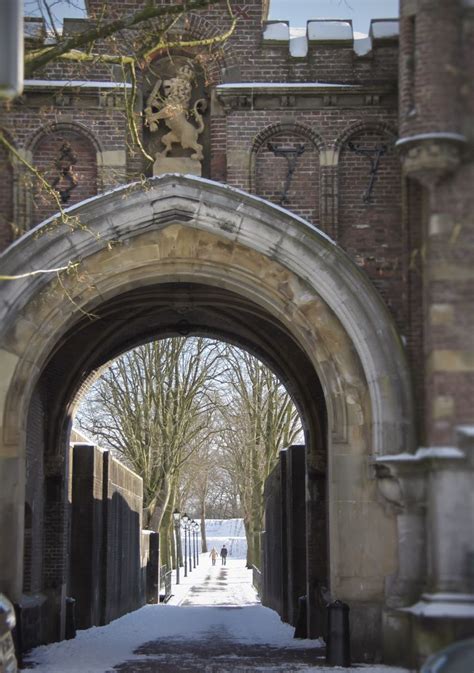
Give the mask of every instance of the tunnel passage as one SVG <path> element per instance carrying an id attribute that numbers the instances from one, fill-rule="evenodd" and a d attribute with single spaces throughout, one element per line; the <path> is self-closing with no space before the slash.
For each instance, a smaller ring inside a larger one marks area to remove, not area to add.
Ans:
<path id="1" fill-rule="evenodd" d="M 320 484 L 326 473 L 326 415 L 323 391 L 313 366 L 292 336 L 277 320 L 246 299 L 226 289 L 191 283 L 165 283 L 127 292 L 95 308 L 90 316 L 84 315 L 62 338 L 38 382 L 34 397 L 45 401 L 44 416 L 48 419 L 44 429 L 44 458 L 42 467 L 46 474 L 45 483 L 56 483 L 55 490 L 46 488 L 46 503 L 47 521 L 38 521 L 36 526 L 44 528 L 43 573 L 49 590 L 69 584 L 68 572 L 70 567 L 67 533 L 69 528 L 67 498 L 69 477 L 68 458 L 69 434 L 75 409 L 81 395 L 111 359 L 139 344 L 152 339 L 174 336 L 211 336 L 243 347 L 265 363 L 275 372 L 292 396 L 302 419 L 307 450 L 307 476 Z M 326 505 L 323 488 L 317 501 L 308 501 L 308 519 L 306 553 L 309 563 L 303 563 L 309 570 L 305 582 L 313 594 L 320 584 L 327 585 L 327 556 Z M 29 475 L 29 492 L 39 488 L 40 471 Z M 31 554 L 25 560 L 26 575 L 37 561 Z M 37 433 L 33 431 L 27 439 L 27 446 L 38 445 Z M 303 474 L 299 489 L 305 492 L 305 478 Z M 29 415 L 37 413 L 35 401 Z M 76 540 L 73 549 L 81 549 Z"/>

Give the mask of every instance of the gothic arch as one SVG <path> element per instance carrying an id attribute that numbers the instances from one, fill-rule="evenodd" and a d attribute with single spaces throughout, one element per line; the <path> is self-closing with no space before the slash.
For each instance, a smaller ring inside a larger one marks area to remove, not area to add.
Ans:
<path id="1" fill-rule="evenodd" d="M 53 274 L 36 275 L 5 286 L 0 303 L 0 363 L 4 376 L 1 414 L 0 459 L 0 514 L 10 511 L 5 547 L 16 563 L 0 563 L 0 587 L 15 598 L 21 592 L 26 421 L 34 388 L 46 373 L 56 383 L 47 389 L 61 402 L 51 420 L 51 446 L 61 467 L 60 447 L 66 445 L 67 427 L 57 421 L 88 373 L 101 366 L 115 349 L 164 330 L 176 333 L 182 306 L 204 307 L 191 325 L 194 334 L 206 329 L 249 340 L 270 356 L 293 382 L 307 418 L 308 461 L 315 474 L 327 474 L 330 563 L 329 586 L 337 597 L 351 602 L 351 609 L 362 617 L 368 601 L 381 611 L 386 577 L 397 571 L 395 520 L 379 505 L 375 480 L 370 478 L 368 463 L 376 456 L 414 450 L 410 379 L 400 342 L 379 295 L 347 255 L 320 230 L 280 207 L 230 187 L 190 176 L 164 175 L 145 184 L 135 183 L 91 199 L 69 210 L 80 218 L 85 229 L 56 228 L 42 236 L 48 222 L 23 237 L 2 256 L 2 267 L 7 274 L 61 266 L 72 260 L 81 260 L 80 273 L 63 276 L 61 286 Z M 316 431 L 323 412 L 328 427 L 324 436 Z M 348 580 L 358 568 L 367 582 Z M 190 293 L 192 299 L 180 304 L 179 292 Z M 370 537 L 383 535 L 386 543 L 383 548 Z M 318 498 L 317 490 L 308 489 L 309 498 Z M 95 313 L 107 320 L 89 318 Z"/>
<path id="2" fill-rule="evenodd" d="M 360 120 L 351 124 L 343 130 L 341 134 L 337 138 L 334 147 L 336 153 L 336 157 L 339 157 L 341 150 L 350 138 L 364 131 L 377 131 L 384 135 L 386 135 L 395 142 L 398 136 L 397 130 L 390 124 L 385 122 L 366 120 Z"/>
<path id="3" fill-rule="evenodd" d="M 238 63 L 230 39 L 213 45 L 211 40 L 224 31 L 217 28 L 215 24 L 204 17 L 194 13 L 189 13 L 186 18 L 186 22 L 179 26 L 192 40 L 200 41 L 204 43 L 209 42 L 208 49 L 196 52 L 196 48 L 191 47 L 177 49 L 176 53 L 198 61 L 206 76 L 206 84 L 213 86 L 222 83 L 225 70 L 236 67 Z M 159 49 L 148 56 L 148 62 L 152 65 L 154 61 L 159 60 L 170 55 L 169 49 Z"/>
<path id="4" fill-rule="evenodd" d="M 38 128 L 30 138 L 25 148 L 26 158 L 42 173 L 47 175 L 56 173 L 55 164 L 61 154 L 61 141 L 63 137 L 72 147 L 74 155 L 78 161 L 77 166 L 72 170 L 80 175 L 77 187 L 71 193 L 65 205 L 69 206 L 102 191 L 103 187 L 101 173 L 101 168 L 103 164 L 103 153 L 99 142 L 93 133 L 82 123 L 54 122 Z M 35 223 L 49 216 L 57 208 L 50 198 L 45 198 L 41 189 L 26 189 L 24 195 L 24 201 L 27 205 L 26 221 Z"/>
<path id="5" fill-rule="evenodd" d="M 249 161 L 249 178 L 250 192 L 265 197 L 273 202 L 278 201 L 275 190 L 274 175 L 268 180 L 268 184 L 264 187 L 260 184 L 259 173 L 263 173 L 263 181 L 265 181 L 266 171 L 264 166 L 258 166 L 259 162 L 265 162 L 265 144 L 273 138 L 286 135 L 291 137 L 309 141 L 311 147 L 315 152 L 314 158 L 308 166 L 308 155 L 307 151 L 299 160 L 298 168 L 304 163 L 308 182 L 304 189 L 300 190 L 297 200 L 302 209 L 301 214 L 314 223 L 319 221 L 320 162 L 319 156 L 323 146 L 323 141 L 320 135 L 312 129 L 300 123 L 275 123 L 261 130 L 253 140 Z M 283 184 L 285 183 L 284 176 L 280 176 Z M 274 158 L 271 154 L 272 162 L 274 166 Z"/>

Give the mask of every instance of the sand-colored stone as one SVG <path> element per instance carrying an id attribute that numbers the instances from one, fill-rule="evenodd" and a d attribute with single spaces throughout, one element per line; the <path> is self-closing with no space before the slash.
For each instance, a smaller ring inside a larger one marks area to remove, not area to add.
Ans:
<path id="1" fill-rule="evenodd" d="M 153 175 L 157 176 L 169 173 L 176 173 L 186 175 L 191 175 L 202 176 L 202 167 L 200 161 L 186 157 L 166 157 L 158 155 L 153 165 Z"/>
<path id="2" fill-rule="evenodd" d="M 455 409 L 455 401 L 453 397 L 448 395 L 439 395 L 434 398 L 433 403 L 433 418 L 437 420 L 453 416 Z"/>
<path id="3" fill-rule="evenodd" d="M 325 394 L 328 422 L 329 516 L 332 587 L 347 587 L 339 597 L 381 601 L 384 576 L 394 573 L 396 539 L 395 526 L 375 497 L 375 483 L 367 477 L 367 461 L 372 452 L 396 453 L 411 446 L 410 382 L 403 356 L 387 313 L 381 310 L 378 295 L 345 254 L 318 231 L 280 209 L 229 188 L 177 175 L 152 180 L 147 189 L 137 186 L 107 194 L 83 206 L 80 220 L 98 234 L 97 239 L 83 232 L 53 233 L 49 238 L 28 236 L 11 249 L 7 272 L 14 272 L 23 262 L 24 246 L 36 269 L 57 266 L 71 258 L 82 260 L 78 274 L 63 279 L 67 293 L 55 279 L 40 278 L 20 290 L 13 286 L 7 287 L 0 309 L 8 321 L 8 335 L 15 334 L 15 360 L 11 361 L 1 398 L 8 437 L 13 438 L 12 455 L 21 456 L 24 450 L 25 422 L 32 385 L 67 330 L 88 313 L 131 290 L 146 290 L 148 285 L 191 283 L 232 292 L 236 299 L 250 304 L 255 316 L 265 315 L 289 335 L 293 347 L 302 351 L 318 376 Z M 305 380 L 306 372 L 291 370 L 291 353 L 286 353 L 289 381 Z M 21 526 L 11 534 L 14 547 L 24 535 Z M 13 495 L 12 506 L 23 507 L 24 493 Z M 13 568 L 5 583 L 19 584 L 18 572 Z M 332 454 L 332 441 L 338 441 L 337 452 Z M 108 250 L 107 241 L 119 241 Z M 266 333 L 262 345 L 273 336 Z"/>
<path id="4" fill-rule="evenodd" d="M 453 323 L 454 317 L 454 306 L 451 304 L 440 304 L 432 304 L 430 307 L 430 321 L 433 326 L 448 325 Z"/>
<path id="5" fill-rule="evenodd" d="M 125 150 L 106 150 L 97 153 L 97 158 L 98 166 L 109 167 L 121 167 L 126 166 L 126 154 Z"/>
<path id="6" fill-rule="evenodd" d="M 428 359 L 428 370 L 432 372 L 438 372 L 442 371 L 451 372 L 470 372 L 474 371 L 474 352 L 459 351 L 444 349 L 433 351 Z"/>

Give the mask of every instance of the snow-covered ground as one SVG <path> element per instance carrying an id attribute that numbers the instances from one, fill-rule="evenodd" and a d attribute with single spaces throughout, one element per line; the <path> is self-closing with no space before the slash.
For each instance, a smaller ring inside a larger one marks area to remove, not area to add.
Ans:
<path id="1" fill-rule="evenodd" d="M 247 547 L 243 519 L 237 518 L 224 520 L 216 519 L 206 519 L 206 532 L 207 546 L 209 551 L 214 547 L 219 553 L 224 543 L 229 551 L 229 558 L 236 559 L 246 559 Z"/>
<path id="2" fill-rule="evenodd" d="M 250 670 L 271 673 L 294 671 L 311 673 L 335 671 L 317 663 L 322 661 L 319 641 L 297 640 L 293 639 L 293 628 L 282 622 L 274 611 L 261 606 L 251 583 L 251 572 L 245 568 L 244 559 L 228 559 L 227 566 L 217 565 L 213 567 L 207 554 L 203 554 L 197 567 L 184 579 L 182 572 L 180 585 L 174 588 L 174 595 L 167 605 L 148 605 L 105 626 L 79 631 L 75 639 L 38 648 L 31 653 L 29 661 L 35 664 L 35 673 L 113 673 L 113 669 L 124 673 L 172 671 L 219 671 L 227 673 Z M 381 666 L 362 666 L 363 673 L 408 673 L 403 669 Z"/>

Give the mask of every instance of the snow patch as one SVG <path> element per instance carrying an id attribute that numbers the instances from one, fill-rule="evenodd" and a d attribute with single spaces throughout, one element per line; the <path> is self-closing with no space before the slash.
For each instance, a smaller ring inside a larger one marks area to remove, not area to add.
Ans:
<path id="1" fill-rule="evenodd" d="M 247 553 L 247 544 L 243 519 L 237 518 L 224 520 L 212 519 L 206 519 L 206 534 L 207 546 L 209 551 L 214 547 L 219 552 L 223 545 L 226 545 L 229 553 L 229 558 L 245 560 Z"/>
<path id="2" fill-rule="evenodd" d="M 361 56 L 365 55 L 371 51 L 372 47 L 372 42 L 371 37 L 367 35 L 359 32 L 354 32 L 354 50 L 357 55 Z"/>
<path id="3" fill-rule="evenodd" d="M 380 456 L 376 458 L 376 462 L 384 463 L 395 462 L 419 462 L 428 459 L 457 459 L 464 458 L 465 456 L 464 452 L 456 447 L 421 447 L 414 454 L 404 453 Z"/>
<path id="4" fill-rule="evenodd" d="M 360 85 L 358 85 L 324 82 L 237 82 L 231 83 L 220 84 L 216 86 L 216 91 L 238 89 L 238 90 L 247 89 L 269 89 L 273 88 L 292 89 L 303 89 L 326 88 L 356 88 Z"/>
<path id="5" fill-rule="evenodd" d="M 159 640 L 174 639 L 179 647 L 179 641 L 215 641 L 215 633 L 224 632 L 227 640 L 237 644 L 252 644 L 297 650 L 302 649 L 319 648 L 324 644 L 319 640 L 294 639 L 294 628 L 281 621 L 277 613 L 258 604 L 255 592 L 251 584 L 251 571 L 247 570 L 241 561 L 229 560 L 227 567 L 227 588 L 216 592 L 216 584 L 222 582 L 220 566 L 212 567 L 206 555 L 201 555 L 199 565 L 177 588 L 181 593 L 179 598 L 175 597 L 166 605 L 148 605 L 124 616 L 105 626 L 78 631 L 76 638 L 36 648 L 28 656 L 28 661 L 36 664 L 34 668 L 35 673 L 105 673 L 123 662 L 150 662 L 149 655 L 133 654 L 143 644 Z M 360 665 L 364 673 L 408 673 L 406 669 L 377 665 Z M 234 609 L 219 609 L 222 605 L 215 597 L 226 591 L 233 601 Z M 334 667 L 316 666 L 301 666 L 306 673 L 329 673 L 335 671 Z M 281 667 L 265 666 L 266 673 L 281 673 Z M 213 526 L 221 531 L 233 532 L 227 523 Z M 184 599 L 189 603 L 185 606 L 179 605 Z M 240 668 L 237 654 L 235 666 Z M 205 600 L 209 601 L 206 606 L 200 603 Z M 246 665 L 242 660 L 242 671 Z M 200 590 L 192 591 L 193 587 Z M 172 602 L 177 599 L 178 604 Z"/>
<path id="6" fill-rule="evenodd" d="M 45 80 L 28 79 L 24 80 L 24 87 L 53 88 L 66 88 L 77 87 L 91 89 L 103 88 L 112 89 L 116 89 L 120 88 L 131 89 L 132 85 L 126 82 L 95 81 L 85 80 Z"/>
<path id="7" fill-rule="evenodd" d="M 263 40 L 282 41 L 288 41 L 290 37 L 289 25 L 288 22 L 276 22 L 272 23 L 266 23 L 263 35 Z"/>
<path id="8" fill-rule="evenodd" d="M 456 428 L 458 432 L 458 433 L 462 435 L 463 436 L 473 438 L 474 436 L 474 425 L 460 425 Z"/>
<path id="9" fill-rule="evenodd" d="M 467 141 L 466 137 L 462 134 L 451 132 L 432 132 L 430 133 L 423 133 L 405 137 L 402 138 L 396 142 L 396 147 L 406 144 L 426 140 L 446 140 L 459 142 L 466 143 Z"/>
<path id="10" fill-rule="evenodd" d="M 307 56 L 308 48 L 308 41 L 306 36 L 299 36 L 297 37 L 291 37 L 289 45 L 290 51 L 290 55 L 297 58 L 303 58 Z"/>
<path id="11" fill-rule="evenodd" d="M 352 25 L 350 21 L 343 21 L 339 20 L 335 21 L 327 20 L 322 20 L 318 21 L 308 21 L 307 27 L 308 33 L 308 39 L 311 41 L 351 41 L 353 37 Z"/>
<path id="12" fill-rule="evenodd" d="M 372 19 L 370 29 L 370 34 L 373 39 L 386 39 L 391 38 L 398 37 L 399 33 L 399 21 L 391 19 Z"/>

